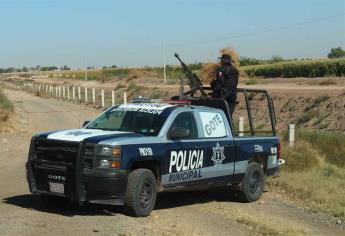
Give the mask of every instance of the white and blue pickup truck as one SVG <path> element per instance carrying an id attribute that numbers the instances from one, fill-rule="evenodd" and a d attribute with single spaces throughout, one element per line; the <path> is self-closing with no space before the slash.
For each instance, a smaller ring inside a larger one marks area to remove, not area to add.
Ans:
<path id="1" fill-rule="evenodd" d="M 61 206 L 71 200 L 81 203 L 86 202 L 124 206 L 127 213 L 134 216 L 148 216 L 155 206 L 156 197 L 158 192 L 180 189 L 207 189 L 211 186 L 238 187 L 245 202 L 251 202 L 260 198 L 264 188 L 265 177 L 276 175 L 279 171 L 280 143 L 275 131 L 269 136 L 237 136 L 233 130 L 231 119 L 224 98 L 217 102 L 205 99 L 195 102 L 191 101 L 176 103 L 135 103 L 112 106 L 90 122 L 86 122 L 82 129 L 67 130 L 41 133 L 32 138 L 26 167 L 29 186 L 31 192 L 40 196 L 45 203 Z"/>

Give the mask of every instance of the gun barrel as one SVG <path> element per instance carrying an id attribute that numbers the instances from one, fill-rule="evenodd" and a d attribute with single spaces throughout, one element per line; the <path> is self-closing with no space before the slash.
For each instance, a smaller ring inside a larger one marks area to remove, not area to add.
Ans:
<path id="1" fill-rule="evenodd" d="M 185 64 L 181 59 L 177 53 L 175 53 L 174 56 L 178 59 L 182 66 L 185 70 L 188 70 L 187 66 Z"/>

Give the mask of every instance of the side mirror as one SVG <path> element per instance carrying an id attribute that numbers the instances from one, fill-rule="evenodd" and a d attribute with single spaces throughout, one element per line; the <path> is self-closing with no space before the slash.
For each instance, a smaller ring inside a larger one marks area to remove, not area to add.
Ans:
<path id="1" fill-rule="evenodd" d="M 172 140 L 176 140 L 190 137 L 191 133 L 192 132 L 188 129 L 177 127 L 172 128 L 169 132 L 169 136 Z"/>
<path id="2" fill-rule="evenodd" d="M 83 125 L 82 126 L 83 128 L 89 124 L 91 122 L 89 121 L 84 121 Z"/>

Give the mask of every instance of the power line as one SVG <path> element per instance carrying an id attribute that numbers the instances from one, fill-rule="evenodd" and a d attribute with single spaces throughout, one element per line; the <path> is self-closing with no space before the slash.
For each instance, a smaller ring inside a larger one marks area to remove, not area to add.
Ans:
<path id="1" fill-rule="evenodd" d="M 176 43 L 166 44 L 169 46 L 191 45 L 196 44 L 203 44 L 220 41 L 237 38 L 239 38 L 257 35 L 273 32 L 278 31 L 284 30 L 301 26 L 318 22 L 325 21 L 345 15 L 345 12 L 342 12 L 335 15 L 319 18 L 314 19 L 297 23 L 284 26 L 280 27 L 273 28 L 265 30 L 254 32 L 245 33 L 232 35 L 233 36 L 226 36 L 219 38 L 211 39 L 207 40 L 197 41 L 182 43 Z"/>

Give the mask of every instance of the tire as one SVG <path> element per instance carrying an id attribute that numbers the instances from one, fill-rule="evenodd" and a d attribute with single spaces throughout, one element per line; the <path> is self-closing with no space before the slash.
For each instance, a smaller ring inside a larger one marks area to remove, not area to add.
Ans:
<path id="1" fill-rule="evenodd" d="M 125 210 L 128 215 L 133 216 L 140 217 L 144 217 L 149 215 L 153 209 L 155 204 L 157 194 L 156 187 L 156 179 L 154 175 L 151 170 L 145 169 L 137 169 L 129 173 L 126 193 L 125 198 Z"/>
<path id="2" fill-rule="evenodd" d="M 66 206 L 70 201 L 70 199 L 62 197 L 53 196 L 49 195 L 40 195 L 41 199 L 45 206 L 51 208 L 62 208 L 66 207 Z"/>
<path id="3" fill-rule="evenodd" d="M 244 178 L 241 182 L 240 184 L 240 188 L 242 195 L 243 200 L 246 202 L 252 202 L 257 200 L 261 197 L 264 187 L 264 174 L 262 166 L 258 163 L 254 162 L 252 162 L 248 164 L 248 166 L 247 171 Z"/>

